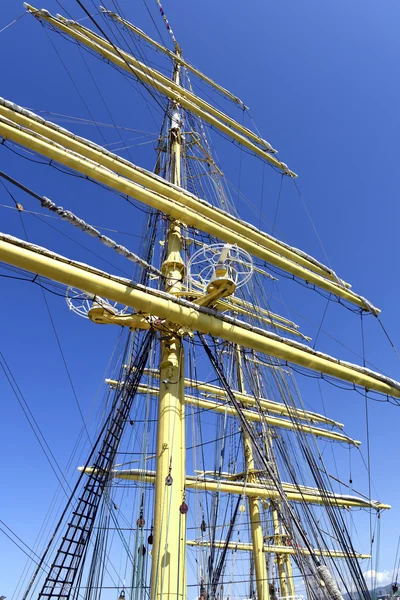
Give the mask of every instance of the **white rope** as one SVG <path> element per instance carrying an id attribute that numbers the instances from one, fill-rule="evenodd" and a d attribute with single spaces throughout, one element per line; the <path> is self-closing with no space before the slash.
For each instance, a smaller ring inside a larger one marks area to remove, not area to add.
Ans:
<path id="1" fill-rule="evenodd" d="M 24 12 L 18 17 L 12 21 L 7 25 L 0 30 L 0 33 L 4 32 L 7 29 L 15 23 L 20 19 L 28 13 Z"/>
<path id="2" fill-rule="evenodd" d="M 64 209 L 56 204 L 46 197 L 42 197 L 41 201 L 41 205 L 51 211 L 57 213 L 60 217 L 79 229 L 92 237 L 96 237 L 99 241 L 119 254 L 142 267 L 151 271 L 161 277 L 162 273 L 152 265 L 148 263 L 125 247 L 119 244 L 107 236 L 103 235 L 95 228 L 78 217 L 70 211 Z"/>

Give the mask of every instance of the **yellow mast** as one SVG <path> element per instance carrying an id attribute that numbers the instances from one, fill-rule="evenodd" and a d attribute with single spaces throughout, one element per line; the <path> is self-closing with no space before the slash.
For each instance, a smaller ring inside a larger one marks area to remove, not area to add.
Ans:
<path id="1" fill-rule="evenodd" d="M 280 594 L 281 598 L 291 597 L 295 595 L 295 592 L 291 559 L 291 555 L 278 552 L 275 555 L 275 560 L 277 565 L 280 588 Z M 284 532 L 282 523 L 280 522 L 278 509 L 279 503 L 273 501 L 271 504 L 272 523 L 274 532 L 273 541 L 274 539 L 274 544 L 277 548 L 287 545 L 287 536 Z M 270 455 L 273 456 L 272 437 L 270 433 L 268 433 L 269 450 Z M 273 462 L 275 465 L 275 461 L 273 458 Z"/>
<path id="2" fill-rule="evenodd" d="M 278 574 L 280 587 L 280 597 L 285 598 L 289 595 L 293 595 L 292 591 L 293 587 L 289 582 L 286 570 L 286 566 L 288 562 L 290 563 L 290 555 L 284 555 L 278 552 L 275 557 L 278 570 Z M 281 525 L 279 521 L 278 512 L 276 507 L 272 507 L 272 515 L 274 534 L 274 544 L 278 547 L 282 545 L 282 538 L 285 537 L 281 535 Z"/>
<path id="3" fill-rule="evenodd" d="M 247 498 L 248 504 L 250 520 L 253 551 L 254 566 L 256 579 L 257 596 L 258 600 L 269 600 L 270 596 L 269 591 L 268 576 L 266 564 L 266 559 L 263 550 L 264 544 L 259 501 L 258 497 L 249 497 Z M 256 482 L 254 460 L 251 441 L 248 435 L 243 430 L 243 447 L 247 481 L 252 482 Z M 238 388 L 241 393 L 246 393 L 243 374 L 241 353 L 240 352 L 240 347 L 236 345 L 237 372 Z"/>
<path id="4" fill-rule="evenodd" d="M 186 549 L 185 456 L 186 451 L 185 438 L 184 405 L 184 350 L 179 332 L 174 324 L 166 322 L 164 330 L 168 333 L 162 334 L 160 372 L 158 427 L 157 432 L 154 519 L 154 535 L 152 557 L 151 588 L 150 596 L 152 600 L 186 600 L 186 570 L 185 561 Z M 179 223 L 171 221 L 167 237 L 166 258 L 161 268 L 166 279 L 165 290 L 173 295 L 181 290 L 185 267 L 181 255 L 181 237 Z M 176 185 L 181 185 L 181 138 L 179 105 L 175 102 L 172 106 L 171 125 L 169 131 L 171 170 L 171 182 Z M 180 64 L 175 61 L 174 74 L 174 82 L 179 85 L 180 75 Z"/>
<path id="5" fill-rule="evenodd" d="M 290 554 L 282 554 L 278 552 L 275 555 L 275 559 L 278 569 L 278 574 L 280 586 L 280 597 L 283 598 L 294 596 L 295 592 L 291 559 Z M 283 533 L 283 525 L 279 522 L 278 501 L 271 501 L 271 508 L 272 523 L 274 532 L 274 545 L 279 548 L 286 544 L 286 537 Z M 278 471 L 273 448 L 273 437 L 272 432 L 268 426 L 265 441 L 265 449 L 271 466 L 277 475 Z M 257 396 L 261 397 L 261 390 L 258 365 L 255 365 L 254 378 Z"/>

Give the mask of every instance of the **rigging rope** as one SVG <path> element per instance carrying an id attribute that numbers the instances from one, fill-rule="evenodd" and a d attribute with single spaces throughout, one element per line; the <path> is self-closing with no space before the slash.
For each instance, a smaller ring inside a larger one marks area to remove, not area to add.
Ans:
<path id="1" fill-rule="evenodd" d="M 51 539 L 33 576 L 23 597 L 26 600 L 36 580 L 41 567 L 47 556 L 56 535 L 63 523 L 77 491 L 82 480 L 87 476 L 86 482 L 77 502 L 77 506 L 72 513 L 71 521 L 67 525 L 67 531 L 56 554 L 51 570 L 44 583 L 39 598 L 60 598 L 63 594 L 63 588 L 66 583 L 69 590 L 75 581 L 81 577 L 83 565 L 82 560 L 86 553 L 98 508 L 104 489 L 108 482 L 113 462 L 136 392 L 150 349 L 154 334 L 151 329 L 144 337 L 140 350 L 131 369 L 132 379 L 117 392 L 110 412 L 103 426 L 62 514 Z M 96 451 L 97 453 L 93 471 L 88 476 L 85 472 Z"/>
<path id="2" fill-rule="evenodd" d="M 100 32 L 103 36 L 112 46 L 115 52 L 119 57 L 127 66 L 132 75 L 134 76 L 135 80 L 141 84 L 151 96 L 162 110 L 164 112 L 164 108 L 162 104 L 158 99 L 156 94 L 144 83 L 136 76 L 131 67 L 131 66 L 117 47 L 111 40 L 109 36 L 105 33 L 103 29 L 89 12 L 80 0 L 75 0 L 88 17 Z"/>
<path id="3" fill-rule="evenodd" d="M 90 236 L 95 237 L 106 246 L 112 249 L 129 260 L 136 263 L 143 268 L 147 269 L 162 278 L 162 273 L 155 267 L 145 261 L 137 255 L 108 237 L 102 234 L 95 228 L 80 218 L 70 211 L 66 210 L 62 207 L 58 206 L 48 198 L 37 194 L 27 187 L 0 170 L 0 176 L 13 184 L 36 199 L 40 201 L 42 207 L 46 208 L 50 211 L 57 213 L 60 217 Z"/>
<path id="4" fill-rule="evenodd" d="M 366 437 L 367 437 L 367 461 L 368 483 L 368 493 L 371 498 L 371 467 L 370 444 L 369 423 L 369 419 L 368 392 L 366 389 L 364 393 L 365 407 Z M 361 336 L 363 363 L 364 367 L 366 363 L 365 356 L 365 338 L 364 329 L 363 312 L 360 313 Z M 370 509 L 369 512 L 370 546 L 371 562 L 371 569 L 373 562 L 373 545 L 374 539 L 372 527 L 372 509 Z"/>
<path id="5" fill-rule="evenodd" d="M 68 492 L 70 488 L 69 484 L 64 475 L 62 470 L 45 437 L 16 381 L 14 376 L 2 352 L 0 350 L 0 366 L 31 428 L 47 460 L 59 483 L 64 492 L 68 496 Z"/>
<path id="6" fill-rule="evenodd" d="M 348 533 L 342 514 L 331 497 L 323 480 L 310 448 L 308 448 L 305 436 L 299 433 L 298 438 L 305 457 L 317 484 L 324 501 L 329 518 L 333 526 L 337 539 L 344 550 L 345 557 L 349 570 L 362 598 L 369 599 L 369 593 L 357 560 L 355 551 Z M 231 402 L 235 407 L 243 429 L 251 438 L 254 445 L 254 450 L 269 476 L 274 483 L 281 496 L 282 508 L 288 510 L 286 520 L 281 508 L 279 516 L 286 529 L 290 539 L 295 540 L 293 528 L 297 529 L 306 547 L 310 552 L 318 572 L 325 579 L 319 561 L 312 549 L 311 540 L 307 540 L 307 535 L 301 524 L 302 521 L 295 508 L 290 507 L 284 493 L 280 488 L 280 481 L 268 467 L 270 461 L 259 451 L 257 439 L 241 413 L 240 405 L 236 402 L 233 394 L 219 364 L 218 358 L 213 356 L 203 336 L 199 336 Z M 310 519 L 314 519 L 307 505 L 304 505 L 305 516 L 315 534 L 321 530 L 317 522 L 315 530 Z M 297 556 L 298 566 L 303 569 L 311 567 L 305 563 L 304 556 Z M 336 570 L 347 590 L 351 592 L 351 586 L 347 585 L 340 570 Z M 288 461 L 288 452 L 281 451 L 282 457 Z M 320 541 L 316 540 L 314 547 L 322 547 Z M 337 569 L 336 562 L 333 567 Z M 301 566 L 301 558 L 304 564 Z"/>
<path id="7" fill-rule="evenodd" d="M 231 389 L 220 366 L 218 359 L 214 356 L 209 347 L 203 334 L 198 333 L 199 337 L 208 356 L 216 372 L 217 373 L 230 401 L 236 409 L 239 418 L 243 429 L 252 441 L 254 445 L 254 450 L 258 458 L 265 469 L 268 475 L 275 485 L 281 496 L 281 500 L 285 503 L 286 507 L 293 518 L 293 522 L 302 540 L 315 563 L 319 564 L 314 551 L 300 525 L 297 521 L 290 506 L 289 505 L 285 494 L 275 474 L 274 474 L 268 461 L 259 449 L 254 433 L 248 422 L 243 414 L 242 409 Z M 296 539 L 293 534 L 293 539 Z M 293 528 L 289 526 L 291 530 Z"/>
<path id="8" fill-rule="evenodd" d="M 0 34 L 6 30 L 14 24 L 24 16 L 28 13 L 25 10 L 24 13 L 23 13 L 16 18 L 7 25 L 3 27 L 0 31 Z"/>
<path id="9" fill-rule="evenodd" d="M 9 527 L 0 519 L 0 531 L 15 545 L 26 555 L 29 559 L 37 564 L 41 557 L 29 546 Z M 45 562 L 43 569 L 44 570 L 51 568 Z M 9 531 L 11 535 L 10 535 L 1 527 L 5 527 Z M 20 545 L 21 544 L 28 549 L 29 553 Z M 11 537 L 14 536 L 16 540 Z"/>

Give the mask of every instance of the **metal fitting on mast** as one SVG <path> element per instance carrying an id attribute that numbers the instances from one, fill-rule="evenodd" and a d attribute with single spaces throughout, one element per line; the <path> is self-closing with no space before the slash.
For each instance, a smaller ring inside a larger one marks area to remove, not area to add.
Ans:
<path id="1" fill-rule="evenodd" d="M 185 274 L 185 265 L 181 256 L 182 242 L 180 223 L 174 220 L 170 222 L 167 241 L 167 256 L 162 265 L 161 270 L 166 279 L 165 285 L 166 291 L 173 294 L 179 292 L 181 288 L 181 283 Z M 170 121 L 169 137 L 170 153 L 170 182 L 176 185 L 181 185 L 181 158 L 182 138 L 181 129 L 182 119 L 179 105 L 175 100 L 172 105 Z M 179 62 L 175 62 L 173 79 L 176 84 L 180 85 L 180 66 Z"/>

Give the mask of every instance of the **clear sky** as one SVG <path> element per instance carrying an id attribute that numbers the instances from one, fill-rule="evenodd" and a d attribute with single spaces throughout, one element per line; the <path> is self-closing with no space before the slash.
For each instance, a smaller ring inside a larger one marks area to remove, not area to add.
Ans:
<path id="1" fill-rule="evenodd" d="M 285 0 L 174 2 L 164 1 L 165 10 L 187 59 L 245 101 L 262 136 L 279 150 L 279 157 L 299 174 L 300 198 L 292 182 L 285 180 L 278 200 L 281 177 L 250 158 L 215 136 L 218 158 L 228 178 L 247 195 L 268 220 L 265 227 L 292 244 L 329 263 L 358 292 L 382 308 L 382 320 L 395 345 L 400 347 L 397 305 L 399 288 L 398 247 L 400 217 L 398 179 L 400 118 L 399 35 L 400 7 L 398 1 L 340 0 L 333 2 Z M 161 117 L 120 74 L 82 54 L 27 16 L 1 31 L 23 13 L 22 3 L 4 0 L 0 15 L 1 95 L 30 109 L 69 115 L 110 123 L 109 110 L 117 124 L 140 132 L 123 131 L 124 140 L 132 139 L 131 160 L 150 169 L 154 166 L 154 148 Z M 80 429 L 78 413 L 40 288 L 2 278 L 0 348 L 60 464 L 65 465 Z M 0 497 L 0 518 L 32 546 L 57 484 L 5 380 L 0 373 L 3 481 Z M 121 242 L 134 249 L 137 240 L 120 232 L 141 235 L 142 214 L 102 190 L 27 161 L 0 147 L 0 167 L 58 204 L 75 211 L 93 224 L 118 230 Z M 400 532 L 400 489 L 397 467 L 400 408 L 371 401 L 369 405 L 371 462 L 374 497 L 394 506 L 382 516 L 379 567 L 382 582 L 388 583 Z M 62 298 L 46 297 L 84 414 L 88 411 L 98 389 L 119 332 L 82 322 L 68 311 Z M 126 263 L 59 223 L 54 224 L 71 240 L 30 215 L 23 216 L 25 227 L 30 240 L 113 272 L 126 269 Z M 354 362 L 362 361 L 360 318 L 335 304 L 328 309 L 323 327 L 346 348 L 321 333 L 318 339 L 320 349 Z M 346 424 L 346 433 L 362 441 L 366 457 L 365 407 L 363 397 L 324 387 L 327 414 Z M 325 301 L 284 281 L 282 287 L 290 316 L 314 339 L 325 308 Z M 400 381 L 400 363 L 377 322 L 370 316 L 365 323 L 366 360 Z M 1 539 L 0 593 L 10 597 L 26 560 L 24 556 L 4 535 Z M 14 205 L 4 188 L 0 186 L 1 231 L 24 237 L 19 214 L 3 205 Z M 119 5 L 130 20 L 156 37 L 157 33 L 142 1 L 119 0 Z M 119 145 L 116 131 L 101 129 L 104 141 L 96 128 L 59 118 L 59 123 L 97 142 Z M 70 13 L 76 20 L 85 16 L 74 0 L 48 0 L 43 6 L 53 13 Z M 355 485 L 367 491 L 363 462 L 355 456 L 352 477 Z M 303 382 L 307 405 L 322 411 L 316 387 Z M 258 217 L 242 199 L 236 199 L 240 216 L 258 225 Z M 146 0 L 165 42 L 168 38 L 154 1 Z M 15 198 L 29 210 L 42 211 L 33 200 L 15 191 Z M 345 481 L 350 476 L 347 455 L 343 451 L 340 463 Z M 98 256 L 87 254 L 72 240 L 88 245 Z M 94 3 L 84 0 L 84 4 L 94 13 Z M 368 541 L 364 531 L 359 532 L 362 543 Z M 231 109 L 236 118 L 241 119 L 240 111 Z M 110 0 L 104 5 L 115 8 Z"/>

